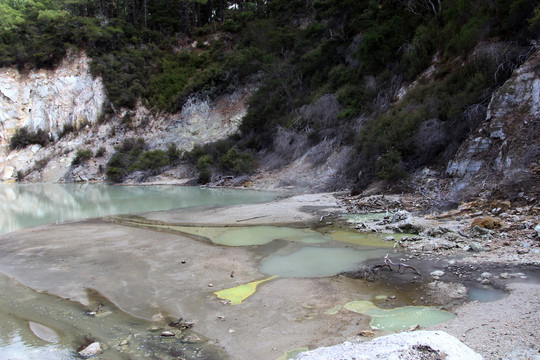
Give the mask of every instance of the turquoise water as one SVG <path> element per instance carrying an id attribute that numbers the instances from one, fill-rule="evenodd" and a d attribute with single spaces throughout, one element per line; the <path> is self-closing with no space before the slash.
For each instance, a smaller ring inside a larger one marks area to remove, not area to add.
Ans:
<path id="1" fill-rule="evenodd" d="M 166 185 L 112 186 L 104 184 L 41 184 L 0 184 L 0 234 L 6 233 L 27 227 L 52 223 L 122 214 L 133 214 L 150 211 L 167 210 L 196 206 L 209 205 L 231 205 L 249 203 L 266 202 L 275 198 L 276 193 L 250 190 L 220 189 Z"/>

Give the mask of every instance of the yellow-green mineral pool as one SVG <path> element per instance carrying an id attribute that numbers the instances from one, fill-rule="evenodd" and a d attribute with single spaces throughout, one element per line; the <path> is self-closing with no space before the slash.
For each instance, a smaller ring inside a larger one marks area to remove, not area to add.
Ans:
<path id="1" fill-rule="evenodd" d="M 433 325 L 451 320 L 455 315 L 451 313 L 434 307 L 420 306 L 411 306 L 399 307 L 391 309 L 382 309 L 375 306 L 372 302 L 363 300 L 350 302 L 344 305 L 345 309 L 372 317 L 371 324 L 371 328 L 390 332 L 404 330 L 408 329 L 417 325 L 424 327 Z"/>
<path id="2" fill-rule="evenodd" d="M 224 299 L 229 301 L 231 305 L 237 305 L 255 293 L 258 285 L 264 282 L 268 281 L 277 277 L 278 276 L 272 276 L 261 280 L 255 281 L 248 283 L 232 288 L 221 290 L 214 293 L 218 298 Z"/>

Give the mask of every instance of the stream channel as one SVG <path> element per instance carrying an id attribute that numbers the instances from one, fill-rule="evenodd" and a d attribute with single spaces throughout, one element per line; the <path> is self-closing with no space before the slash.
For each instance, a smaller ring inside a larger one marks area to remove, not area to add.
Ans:
<path id="1" fill-rule="evenodd" d="M 367 261 L 381 259 L 392 250 L 392 243 L 383 241 L 383 235 L 362 233 L 331 225 L 314 228 L 275 226 L 195 226 L 144 219 L 136 214 L 182 208 L 195 212 L 228 205 L 267 202 L 276 198 L 276 193 L 238 190 L 169 186 L 112 186 L 93 184 L 0 184 L 0 198 L 2 209 L 0 235 L 0 359 L 80 359 L 77 352 L 92 342 L 99 342 L 104 352 L 96 358 L 109 359 L 283 359 L 303 349 L 340 342 L 357 334 L 362 328 L 392 332 L 418 325 L 427 326 L 452 319 L 453 314 L 435 306 L 427 306 L 418 299 L 418 292 L 424 284 L 410 272 L 399 284 L 372 283 L 335 276 L 342 271 L 353 270 Z"/>

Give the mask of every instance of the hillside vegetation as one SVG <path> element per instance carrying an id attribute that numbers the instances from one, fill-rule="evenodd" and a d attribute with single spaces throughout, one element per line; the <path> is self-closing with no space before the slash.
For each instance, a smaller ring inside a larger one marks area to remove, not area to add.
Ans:
<path id="1" fill-rule="evenodd" d="M 120 108 L 134 108 L 139 100 L 154 112 L 178 112 L 189 96 L 215 97 L 247 84 L 258 84 L 258 89 L 249 99 L 249 110 L 235 136 L 194 150 L 184 156 L 196 165 L 201 183 L 210 180 L 215 173 L 233 174 L 250 173 L 263 154 L 275 154 L 271 166 L 282 166 L 305 153 L 308 148 L 321 146 L 317 161 L 323 161 L 336 146 L 351 146 L 354 150 L 345 171 L 347 179 L 362 187 L 377 178 L 395 180 L 426 164 L 442 164 L 448 161 L 462 141 L 484 119 L 490 96 L 531 53 L 540 33 L 540 5 L 534 0 L 340 0 L 264 0 L 246 1 L 205 0 L 134 0 L 129 2 L 117 0 L 0 0 L 0 66 L 16 66 L 22 71 L 38 68 L 54 68 L 69 51 L 85 50 L 92 58 L 91 69 L 94 75 L 103 77 L 110 102 L 104 120 L 118 112 Z M 123 162 L 120 148 L 109 171 L 111 180 L 122 181 L 118 168 Z M 166 154 L 141 152 L 155 163 L 167 158 Z M 142 158 L 129 161 L 128 168 L 140 163 Z"/>

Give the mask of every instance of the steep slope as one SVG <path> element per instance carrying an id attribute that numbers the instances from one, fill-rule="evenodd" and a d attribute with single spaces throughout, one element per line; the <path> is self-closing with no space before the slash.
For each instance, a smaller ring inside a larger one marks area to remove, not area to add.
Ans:
<path id="1" fill-rule="evenodd" d="M 528 61 L 515 71 L 509 80 L 493 94 L 489 104 L 485 121 L 471 135 L 461 146 L 455 156 L 448 164 L 447 172 L 452 178 L 452 197 L 459 201 L 480 194 L 487 198 L 497 196 L 514 200 L 524 196 L 537 197 L 540 192 L 540 52 L 538 49 Z"/>
<path id="2" fill-rule="evenodd" d="M 173 143 L 179 153 L 191 150 L 194 145 L 200 145 L 225 138 L 236 131 L 246 111 L 246 98 L 253 92 L 253 87 L 247 86 L 213 100 L 203 97 L 190 97 L 180 112 L 172 114 L 152 112 L 140 104 L 133 110 L 124 109 L 116 114 L 106 114 L 104 108 L 108 101 L 100 78 L 95 78 L 89 73 L 87 56 L 83 53 L 65 60 L 55 71 L 40 70 L 23 76 L 16 69 L 5 69 L 0 77 L 0 90 L 3 95 L 0 104 L 0 180 L 5 181 L 15 180 L 55 182 L 62 181 L 104 181 L 106 164 L 115 152 L 115 148 L 125 140 L 132 138 L 143 139 L 149 149 L 165 149 Z M 14 135 L 20 128 L 27 128 L 31 132 L 38 129 L 45 130 L 51 142 L 45 146 L 37 144 L 12 150 L 9 146 Z M 186 181 L 196 176 L 190 166 L 183 163 L 171 170 L 173 178 L 165 176 L 170 181 Z M 91 151 L 91 158 L 79 164 L 73 164 L 79 150 Z M 139 174 L 133 181 L 140 181 L 148 176 Z M 107 122 L 102 121 L 103 116 L 108 118 Z"/>
<path id="3" fill-rule="evenodd" d="M 2 130 L 0 134 L 0 145 L 5 146 L 9 144 L 9 140 L 18 128 L 25 127 L 34 132 L 41 129 L 48 133 L 51 138 L 57 139 L 67 124 L 76 128 L 96 122 L 103 111 L 103 106 L 107 98 L 101 78 L 94 78 L 89 71 L 89 59 L 84 53 L 80 54 L 70 53 L 56 70 L 40 70 L 22 74 L 14 68 L 1 68 L 0 85 L 0 125 Z"/>
<path id="4" fill-rule="evenodd" d="M 36 3 L 22 1 L 27 8 L 12 4 L 0 12 L 16 21 L 0 29 L 0 64 L 17 67 L 22 73 L 4 67 L 5 80 L 2 86 L 2 178 L 30 181 L 66 181 L 109 180 L 115 182 L 170 181 L 239 185 L 249 178 L 257 187 L 290 186 L 313 191 L 349 189 L 359 193 L 375 182 L 401 190 L 432 191 L 440 201 L 456 201 L 481 194 L 495 196 L 502 181 L 492 180 L 494 175 L 504 179 L 504 192 L 513 187 L 530 188 L 535 170 L 525 170 L 524 161 L 536 168 L 536 110 L 518 110 L 517 102 L 525 103 L 536 85 L 533 80 L 518 80 L 518 89 L 506 81 L 536 50 L 540 33 L 540 8 L 534 0 L 461 1 L 443 0 L 431 7 L 427 1 L 334 1 L 274 0 L 266 2 L 238 1 L 225 12 L 224 3 L 185 1 L 147 8 L 123 8 L 134 16 L 130 18 L 106 8 L 87 8 L 84 2 L 75 0 L 73 8 L 64 9 L 62 2 Z M 514 119 L 528 111 L 530 130 L 524 140 L 510 140 L 520 137 Z M 83 65 L 73 65 L 75 49 L 85 49 L 93 59 Z M 50 54 L 34 51 L 41 41 Z M 59 70 L 33 70 L 55 67 L 68 54 Z M 196 19 L 195 23 L 176 23 L 178 19 Z M 532 60 L 520 71 L 529 74 Z M 170 18 L 159 11 L 176 11 Z M 66 71 L 70 66 L 80 73 Z"/>

